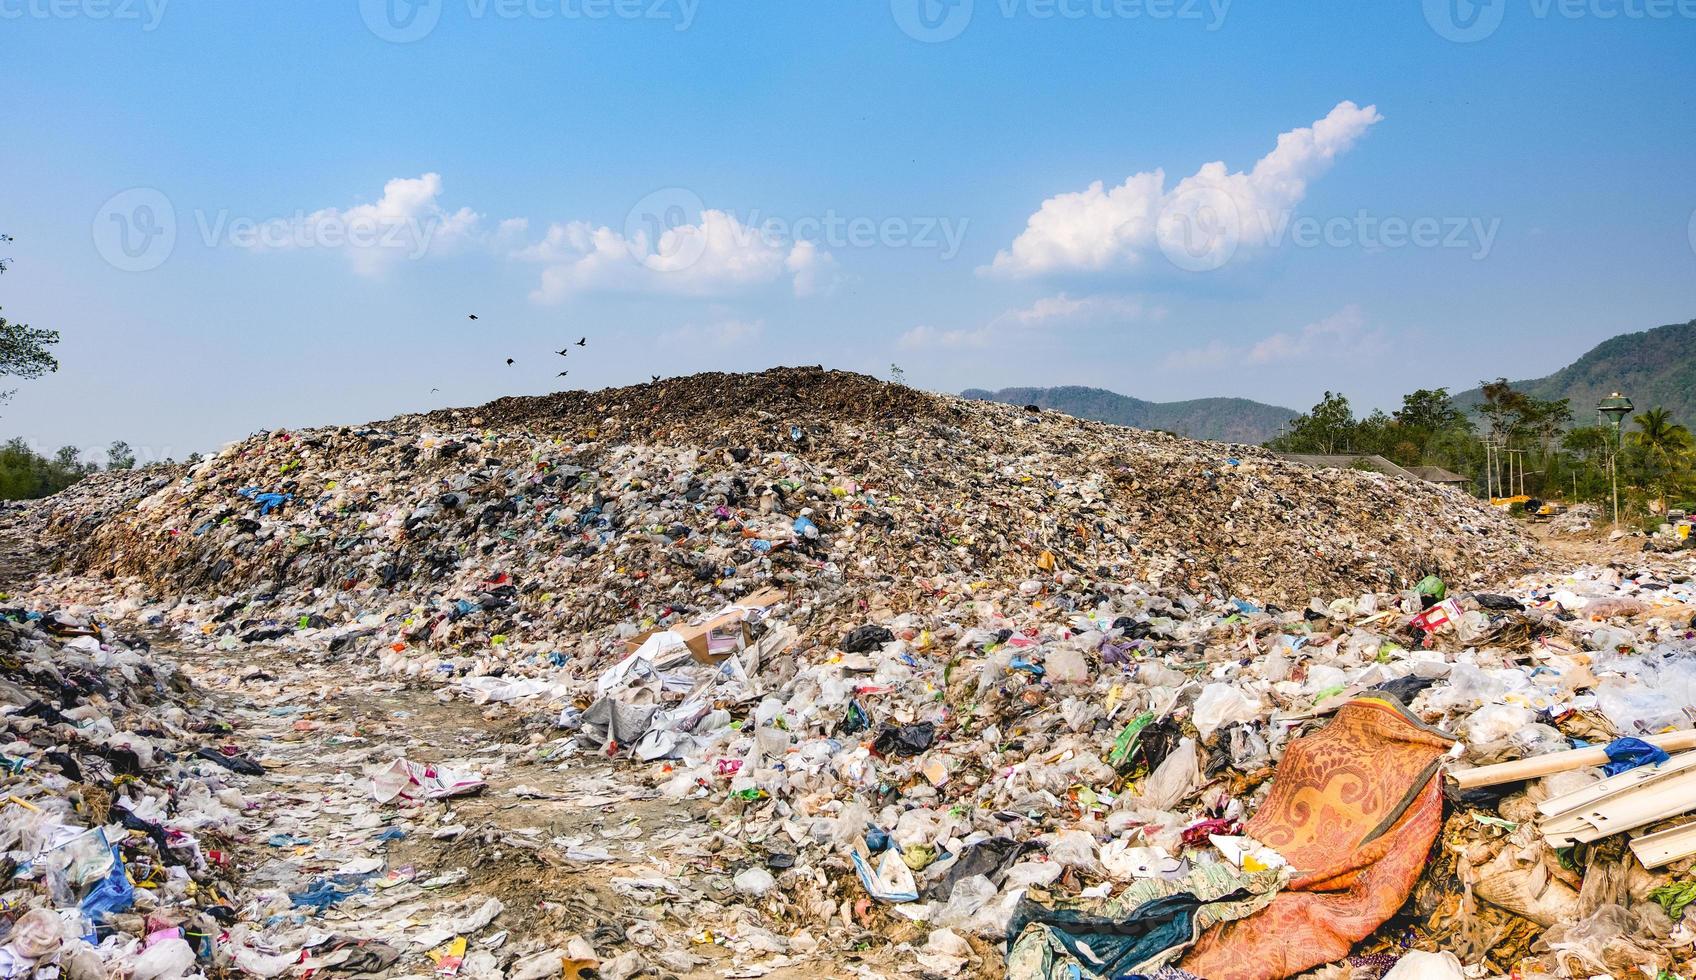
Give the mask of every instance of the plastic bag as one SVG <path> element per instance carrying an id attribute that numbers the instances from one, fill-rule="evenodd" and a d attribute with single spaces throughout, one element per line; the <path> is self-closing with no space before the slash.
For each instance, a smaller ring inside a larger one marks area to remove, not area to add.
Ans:
<path id="1" fill-rule="evenodd" d="M 1190 793 L 1200 780 L 1199 754 L 1195 741 L 1187 737 L 1180 740 L 1178 745 L 1144 782 L 1141 791 L 1142 802 L 1150 808 L 1169 812 Z"/>
<path id="2" fill-rule="evenodd" d="M 1522 706 L 1506 704 L 1489 704 L 1474 713 L 1465 721 L 1465 730 L 1468 740 L 1474 743 L 1487 743 L 1509 738 L 1533 723 L 1536 714 Z"/>
<path id="3" fill-rule="evenodd" d="M 1193 723 L 1203 740 L 1210 740 L 1218 729 L 1232 723 L 1256 720 L 1261 715 L 1258 700 L 1249 697 L 1232 685 L 1220 683 L 1206 685 L 1194 706 Z"/>
<path id="4" fill-rule="evenodd" d="M 1454 954 L 1446 951 L 1438 952 L 1429 952 L 1410 950 L 1402 956 L 1381 980 L 1461 980 L 1464 976 L 1462 964 Z"/>
<path id="5" fill-rule="evenodd" d="M 172 980 L 185 976 L 195 968 L 195 957 L 192 947 L 182 938 L 169 938 L 152 944 L 136 958 L 132 965 L 130 980 Z"/>

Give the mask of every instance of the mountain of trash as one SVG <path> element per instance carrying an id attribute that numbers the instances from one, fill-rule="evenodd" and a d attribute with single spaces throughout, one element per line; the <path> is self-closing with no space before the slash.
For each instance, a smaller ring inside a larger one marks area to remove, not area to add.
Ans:
<path id="1" fill-rule="evenodd" d="M 1363 472 L 1307 470 L 1257 452 L 915 392 L 852 375 L 805 369 L 679 379 L 617 391 L 521 399 L 354 428 L 261 433 L 197 465 L 99 476 L 0 520 L 0 561 L 29 539 L 60 565 L 13 588 L 0 654 L 30 678 L 0 689 L 15 807 L 0 814 L 14 877 L 0 899 L 0 980 L 310 976 L 330 972 L 505 978 L 1009 976 L 1017 980 L 1239 980 L 1696 976 L 1696 581 L 1688 548 L 1626 566 L 1553 569 L 1505 517 L 1451 491 Z"/>
<path id="2" fill-rule="evenodd" d="M 845 603 L 874 592 L 907 609 L 938 575 L 1021 580 L 1046 573 L 1279 603 L 1301 603 L 1312 595 L 1398 588 L 1434 573 L 1492 577 L 1529 567 L 1536 555 L 1507 518 L 1452 490 L 1352 470 L 1308 470 L 1249 447 L 1208 443 L 922 392 L 856 375 L 817 369 L 776 369 L 758 374 L 704 374 L 621 389 L 500 400 L 473 410 L 440 411 L 367 426 L 259 433 L 184 471 L 170 468 L 90 479 L 49 501 L 50 539 L 61 543 L 63 566 L 137 575 L 161 591 L 260 595 L 300 589 L 383 589 L 451 616 L 454 602 L 489 595 L 510 621 L 509 639 L 569 636 L 628 619 L 691 611 L 766 584 L 830 584 Z"/>

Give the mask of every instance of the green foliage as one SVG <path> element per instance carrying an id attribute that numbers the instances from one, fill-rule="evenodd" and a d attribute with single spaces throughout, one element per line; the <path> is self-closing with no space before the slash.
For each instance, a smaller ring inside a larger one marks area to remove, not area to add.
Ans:
<path id="1" fill-rule="evenodd" d="M 1356 448 L 1360 425 L 1355 419 L 1347 398 L 1341 394 L 1326 391 L 1321 401 L 1306 413 L 1289 422 L 1288 431 L 1267 443 L 1268 447 L 1281 452 L 1329 455 L 1362 451 Z"/>
<path id="2" fill-rule="evenodd" d="M 133 469 L 136 464 L 136 457 L 127 442 L 120 440 L 114 442 L 107 448 L 107 469 L 116 471 Z"/>
<path id="3" fill-rule="evenodd" d="M 80 461 L 75 447 L 63 447 L 51 458 L 40 455 L 28 447 L 22 439 L 15 438 L 0 445 L 0 499 L 35 499 L 58 492 L 94 470 L 94 466 Z"/>
<path id="4" fill-rule="evenodd" d="M 1549 400 L 1566 399 L 1579 415 L 1588 421 L 1597 403 L 1615 391 L 1625 392 L 1642 405 L 1667 407 L 1675 421 L 1696 426 L 1696 319 L 1687 323 L 1671 324 L 1646 331 L 1619 335 L 1601 343 L 1565 368 L 1544 378 L 1513 382 L 1512 387 L 1532 397 Z M 1463 410 L 1476 410 L 1484 395 L 1478 388 L 1457 395 L 1455 400 Z"/>
<path id="5" fill-rule="evenodd" d="M 1661 513 L 1665 512 L 1667 498 L 1692 482 L 1692 456 L 1696 451 L 1696 441 L 1688 427 L 1673 421 L 1670 411 L 1658 406 L 1636 416 L 1632 419 L 1637 429 L 1624 437 L 1631 447 L 1627 457 L 1640 484 L 1657 495 Z"/>
<path id="6" fill-rule="evenodd" d="M 32 328 L 26 324 L 14 323 L 0 315 L 0 376 L 12 376 L 28 379 L 34 379 L 58 370 L 58 363 L 48 349 L 60 341 L 58 331 Z M 11 267 L 10 257 L 0 257 L 0 275 Z M 12 236 L 0 233 L 0 248 L 13 242 Z M 7 400 L 14 392 L 0 392 L 0 402 Z"/>
<path id="7" fill-rule="evenodd" d="M 1339 453 L 1378 454 L 1402 466 L 1433 465 L 1468 472 L 1477 449 L 1471 421 L 1453 404 L 1446 389 L 1422 389 L 1405 396 L 1401 408 L 1389 415 L 1378 409 L 1363 419 L 1355 419 L 1345 396 L 1329 392 L 1312 410 L 1293 421 L 1285 434 L 1267 443 L 1268 447 L 1281 452 L 1329 455 Z"/>

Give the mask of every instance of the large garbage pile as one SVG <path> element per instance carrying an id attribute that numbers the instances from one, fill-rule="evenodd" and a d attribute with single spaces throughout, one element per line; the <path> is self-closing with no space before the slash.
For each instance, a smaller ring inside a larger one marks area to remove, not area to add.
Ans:
<path id="1" fill-rule="evenodd" d="M 148 641 L 98 620 L 55 609 L 47 614 L 10 607 L 0 625 L 0 709 L 5 729 L 0 751 L 5 797 L 0 812 L 0 896 L 9 930 L 0 949 L 0 976 L 79 979 L 179 977 L 214 959 L 213 940 L 236 922 L 239 887 L 230 849 L 250 806 L 239 784 L 262 769 L 228 740 L 229 726 L 192 699 L 169 663 L 151 657 Z M 223 967 L 254 954 L 226 941 L 217 959 Z"/>
<path id="2" fill-rule="evenodd" d="M 1691 975 L 1696 841 L 1685 839 L 1696 702 L 1696 589 L 1688 556 L 1641 567 L 1550 574 L 1508 520 L 1448 490 L 1349 471 L 1307 471 L 1258 452 L 916 393 L 849 376 L 809 370 L 683 379 L 623 391 L 516 401 L 362 428 L 260 434 L 189 470 L 127 476 L 110 496 L 91 480 L 27 516 L 65 551 L 65 573 L 38 581 L 28 601 L 86 601 L 168 631 L 209 658 L 278 648 L 312 669 L 415 684 L 527 727 L 521 799 L 551 799 L 548 783 L 601 759 L 680 804 L 712 807 L 713 823 L 649 856 L 676 877 L 622 878 L 689 921 L 650 920 L 567 955 L 567 970 L 598 955 L 604 976 L 684 969 L 704 943 L 735 950 L 737 976 L 882 948 L 877 971 L 1063 977 L 1286 977 L 1320 966 L 1350 977 Z M 369 797 L 439 802 L 493 774 L 364 756 Z M 576 868 L 607 856 L 566 839 L 552 861 Z"/>
<path id="3" fill-rule="evenodd" d="M 1317 593 L 1406 585 L 1432 572 L 1487 577 L 1528 567 L 1535 555 L 1505 518 L 1452 490 L 1348 470 L 1308 470 L 1257 451 L 918 392 L 860 376 L 812 369 L 779 369 L 756 375 L 705 374 L 626 389 L 497 401 L 481 409 L 405 417 L 371 427 L 261 433 L 186 471 L 123 475 L 116 493 L 105 476 L 82 483 L 47 505 L 53 533 L 71 567 L 138 574 L 163 591 L 384 590 L 396 596 L 473 598 L 482 582 L 508 576 L 507 615 L 542 621 L 528 631 L 539 635 L 604 626 L 631 611 L 659 617 L 669 607 L 710 605 L 702 590 L 742 594 L 769 579 L 879 585 L 911 596 L 917 579 L 940 574 L 1002 578 L 1048 573 L 1290 603 Z M 601 595 L 589 604 L 567 592 L 592 585 Z"/>

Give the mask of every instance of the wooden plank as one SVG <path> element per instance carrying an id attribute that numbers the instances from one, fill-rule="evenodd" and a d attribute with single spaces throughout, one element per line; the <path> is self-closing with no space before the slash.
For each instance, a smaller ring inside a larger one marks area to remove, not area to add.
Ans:
<path id="1" fill-rule="evenodd" d="M 1460 790 L 1516 782 L 1567 771 L 1606 764 L 1609 760 L 1603 747 L 1591 747 L 1549 754 L 1507 763 L 1449 772 L 1448 777 Z M 1642 740 L 1669 752 L 1680 751 L 1696 748 L 1696 728 L 1648 737 Z"/>

